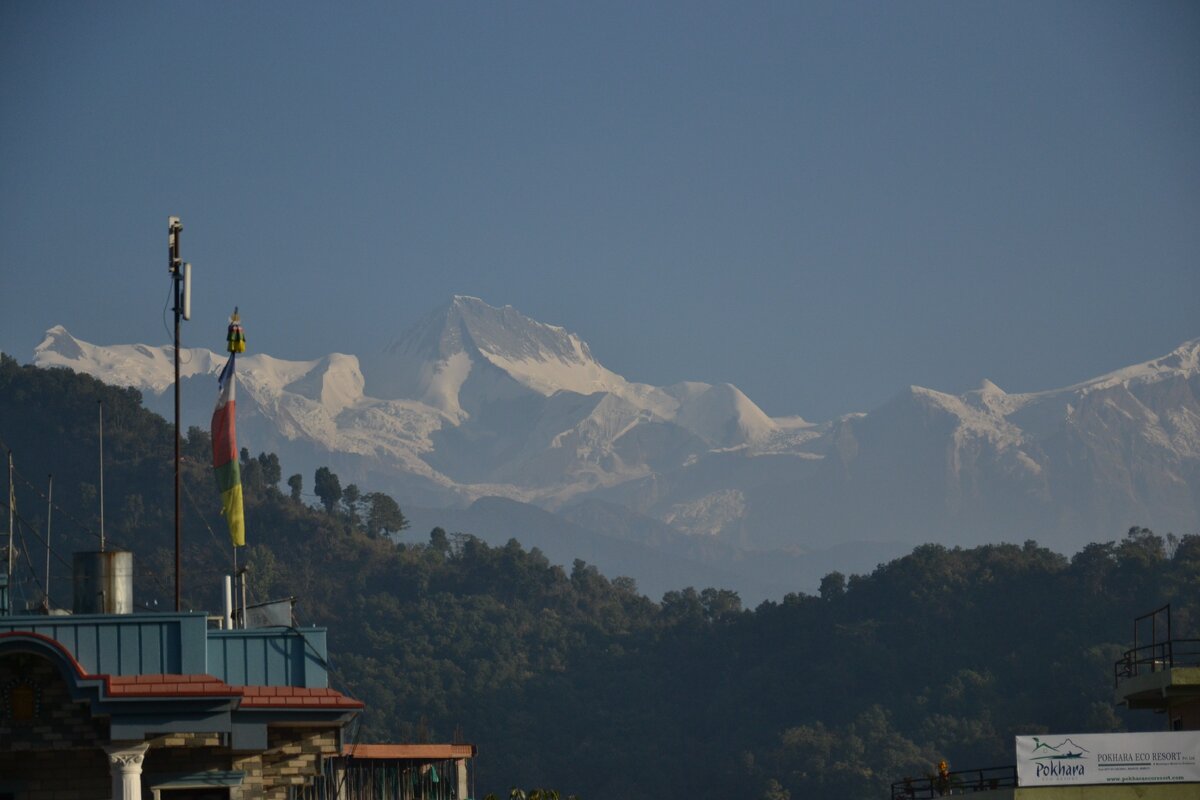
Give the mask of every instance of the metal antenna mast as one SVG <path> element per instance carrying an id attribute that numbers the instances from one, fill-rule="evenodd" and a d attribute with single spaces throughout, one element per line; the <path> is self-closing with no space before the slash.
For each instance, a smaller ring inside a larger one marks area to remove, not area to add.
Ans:
<path id="1" fill-rule="evenodd" d="M 15 497 L 13 485 L 13 455 L 10 449 L 7 455 L 8 479 L 8 496 L 7 500 L 8 512 L 8 542 L 6 551 L 7 563 L 4 586 L 4 593 L 3 597 L 4 603 L 3 614 L 8 615 L 13 615 L 12 594 L 12 579 L 14 559 L 14 529 Z"/>
<path id="2" fill-rule="evenodd" d="M 51 610 L 51 604 L 49 591 L 50 583 L 50 562 L 51 550 L 50 545 L 52 512 L 53 508 L 52 500 L 53 492 L 53 475 L 49 473 L 48 478 L 47 509 L 46 534 L 46 557 L 44 591 L 44 609 L 46 614 L 49 614 Z"/>
<path id="3" fill-rule="evenodd" d="M 176 612 L 181 611 L 181 555 L 180 474 L 181 439 L 180 424 L 180 342 L 181 320 L 190 318 L 190 291 L 191 265 L 183 262 L 180 256 L 180 234 L 183 227 L 179 217 L 170 216 L 168 223 L 169 271 L 172 277 L 174 304 L 174 394 L 175 438 L 174 463 L 174 529 L 175 551 L 175 590 L 174 607 Z"/>
<path id="4" fill-rule="evenodd" d="M 104 497 L 104 452 L 103 429 L 103 400 L 98 400 L 99 414 L 99 495 L 99 544 L 100 552 L 105 552 L 105 520 Z"/>

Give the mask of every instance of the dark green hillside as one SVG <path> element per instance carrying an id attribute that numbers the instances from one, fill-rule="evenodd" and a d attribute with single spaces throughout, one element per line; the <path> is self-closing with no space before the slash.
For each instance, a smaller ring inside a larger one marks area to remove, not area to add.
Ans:
<path id="1" fill-rule="evenodd" d="M 278 491 L 278 464 L 266 455 L 246 462 L 248 556 L 257 599 L 297 594 L 302 622 L 329 626 L 336 682 L 368 704 L 361 739 L 448 740 L 459 736 L 480 746 L 478 794 L 506 794 L 509 786 L 548 786 L 590 798 L 611 796 L 884 797 L 892 780 L 928 773 L 943 756 L 956 768 L 1011 763 L 1012 734 L 1158 727 L 1154 715 L 1119 716 L 1110 705 L 1112 662 L 1129 643 L 1131 618 L 1169 600 L 1179 635 L 1200 635 L 1200 536 L 1162 537 L 1138 528 L 1115 543 L 1095 544 L 1069 559 L 1029 543 L 956 549 L 927 545 L 862 577 L 827 576 L 819 596 L 793 594 L 746 611 L 734 594 L 716 589 L 680 589 L 652 602 L 624 578 L 609 579 L 580 561 L 566 570 L 519 546 L 489 547 L 468 535 L 435 530 L 424 545 L 400 547 L 366 530 L 362 505 L 315 508 Z M 95 546 L 95 527 L 96 400 L 104 398 L 106 419 L 106 493 L 110 536 L 136 551 L 137 603 L 171 607 L 171 429 L 140 407 L 138 395 L 68 373 L 20 367 L 7 357 L 0 365 L 0 436 L 14 451 L 21 474 L 40 487 L 48 471 L 55 474 L 54 546 L 66 559 L 74 546 Z M 207 435 L 195 430 L 188 442 L 185 569 L 186 605 L 215 608 L 219 575 L 229 568 L 230 553 L 207 460 Z M 18 483 L 18 510 L 33 526 L 40 526 L 45 504 L 30 487 Z M 23 592 L 35 600 L 39 590 L 22 567 Z M 55 562 L 55 582 L 65 589 L 66 568 Z M 51 586 L 59 605 L 70 600 Z M 28 549 L 42 551 L 26 531 Z"/>

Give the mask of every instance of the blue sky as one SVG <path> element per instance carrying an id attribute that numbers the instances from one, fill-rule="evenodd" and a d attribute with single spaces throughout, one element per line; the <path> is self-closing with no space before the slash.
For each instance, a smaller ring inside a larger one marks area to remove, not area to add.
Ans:
<path id="1" fill-rule="evenodd" d="M 0 348 L 28 361 L 45 328 L 58 323 L 94 343 L 165 342 L 165 218 L 183 217 L 183 255 L 195 268 L 194 320 L 184 326 L 184 344 L 220 347 L 230 307 L 241 305 L 252 350 L 295 359 L 378 349 L 455 292 L 475 295 L 580 333 L 603 363 L 631 379 L 664 384 L 686 379 L 735 383 L 768 412 L 819 419 L 876 406 L 909 383 L 960 392 L 988 377 L 1010 392 L 1050 388 L 1162 354 L 1200 332 L 1200 4 L 1163 2 L 667 3 L 73 3 L 13 1 L 0 5 Z"/>

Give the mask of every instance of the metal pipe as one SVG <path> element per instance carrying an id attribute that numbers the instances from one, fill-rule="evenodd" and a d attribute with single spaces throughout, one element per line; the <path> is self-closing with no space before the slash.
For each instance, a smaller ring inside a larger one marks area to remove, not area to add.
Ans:
<path id="1" fill-rule="evenodd" d="M 99 482 L 100 540 L 100 551 L 104 553 L 105 547 L 105 522 L 104 499 L 104 455 L 103 432 L 103 400 L 98 400 L 99 416 Z"/>
<path id="2" fill-rule="evenodd" d="M 247 569 L 244 565 L 240 570 L 241 582 L 241 628 L 244 629 L 248 626 L 246 617 L 247 611 L 246 597 L 247 593 L 247 580 L 246 575 Z"/>
<path id="3" fill-rule="evenodd" d="M 174 334 L 174 414 L 175 434 L 174 457 L 174 506 L 175 570 L 175 612 L 181 611 L 181 541 L 180 488 L 181 483 L 180 468 L 181 449 L 180 416 L 181 399 L 180 394 L 180 332 L 181 328 L 180 291 L 180 281 L 177 273 L 174 279 L 175 291 Z"/>
<path id="4" fill-rule="evenodd" d="M 233 597 L 232 594 L 232 576 L 226 574 L 224 577 L 224 629 L 228 630 L 232 630 Z"/>
<path id="5" fill-rule="evenodd" d="M 4 605 L 3 612 L 7 615 L 12 615 L 12 585 L 13 563 L 14 531 L 14 517 L 15 495 L 13 485 L 13 456 L 10 449 L 7 454 L 8 476 L 8 534 L 6 580 L 4 590 Z"/>
<path id="6" fill-rule="evenodd" d="M 181 298 L 182 262 L 180 256 L 180 241 L 182 226 L 177 217 L 169 217 L 169 270 L 172 277 L 174 301 L 174 416 L 175 437 L 174 458 L 174 502 L 175 586 L 174 607 L 176 612 L 181 611 L 181 529 L 180 462 L 181 454 L 180 409 L 180 349 L 182 305 Z"/>
<path id="7" fill-rule="evenodd" d="M 51 551 L 50 544 L 52 511 L 53 475 L 49 473 L 48 478 L 47 509 L 46 536 L 45 537 L 46 551 L 45 578 L 43 587 L 44 591 L 44 610 L 48 615 L 51 609 L 50 592 L 50 561 Z"/>

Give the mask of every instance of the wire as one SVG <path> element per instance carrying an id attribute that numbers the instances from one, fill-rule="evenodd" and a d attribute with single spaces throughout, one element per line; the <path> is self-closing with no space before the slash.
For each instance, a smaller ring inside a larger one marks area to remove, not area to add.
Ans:
<path id="1" fill-rule="evenodd" d="M 167 323 L 167 310 L 172 298 L 174 291 L 174 279 L 172 276 L 169 280 L 169 287 L 162 311 L 162 322 L 169 341 L 173 341 L 173 333 Z"/>
<path id="2" fill-rule="evenodd" d="M 66 516 L 69 520 L 73 522 L 84 532 L 99 540 L 101 536 L 83 522 L 77 518 L 64 508 L 54 503 L 49 504 L 55 510 Z M 13 473 L 22 480 L 24 484 L 38 495 L 40 499 L 49 502 L 48 496 L 35 484 L 14 467 Z M 111 542 L 119 548 L 124 545 L 110 536 L 106 536 L 105 539 Z"/>
<path id="3" fill-rule="evenodd" d="M 13 512 L 14 518 L 20 525 L 24 525 L 43 546 L 47 544 L 40 536 L 33 525 L 22 517 L 16 509 L 14 504 Z M 59 562 L 68 567 L 71 566 L 64 558 L 51 548 L 50 549 L 52 554 L 57 558 Z M 0 502 L 0 509 L 7 510 L 8 508 L 7 504 Z"/>
<path id="4" fill-rule="evenodd" d="M 200 511 L 199 507 L 186 483 L 180 482 L 192 507 L 192 511 L 197 515 L 208 531 L 215 544 L 219 547 L 223 547 L 223 543 L 218 538 L 206 519 L 204 514 Z"/>
<path id="5" fill-rule="evenodd" d="M 24 537 L 18 528 L 17 534 L 20 538 L 21 546 L 21 552 L 24 557 L 32 577 L 35 583 L 41 591 L 42 595 L 46 598 L 47 607 L 50 605 L 49 596 L 44 584 L 38 577 L 35 569 L 28 552 L 29 548 L 26 545 Z M 29 608 L 28 598 L 26 596 L 26 608 Z"/>

